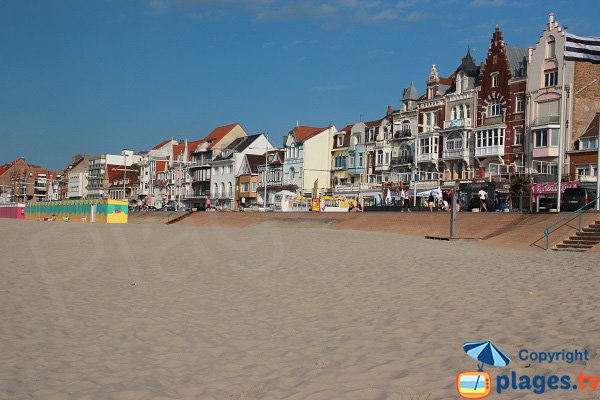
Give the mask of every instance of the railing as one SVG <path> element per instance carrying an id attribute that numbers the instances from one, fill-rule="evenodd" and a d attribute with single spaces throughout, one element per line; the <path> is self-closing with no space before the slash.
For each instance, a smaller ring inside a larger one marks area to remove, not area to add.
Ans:
<path id="1" fill-rule="evenodd" d="M 550 230 L 556 226 L 560 223 L 568 219 L 573 215 L 577 214 L 578 218 L 578 232 L 582 232 L 582 214 L 587 210 L 591 209 L 590 205 L 591 206 L 598 202 L 600 197 L 595 198 L 595 199 L 576 210 L 571 212 L 561 219 L 553 224 L 544 229 L 545 241 L 545 250 L 548 251 L 549 249 L 549 234 L 561 227 L 556 228 L 551 232 Z M 565 225 L 573 219 L 570 220 L 562 224 L 561 226 Z"/>
<path id="2" fill-rule="evenodd" d="M 546 116 L 542 116 L 535 119 L 531 122 L 531 126 L 535 126 L 550 125 L 560 124 L 560 116 L 558 115 L 550 115 Z"/>
<path id="3" fill-rule="evenodd" d="M 408 138 L 412 136 L 412 133 L 410 129 L 406 130 L 398 130 L 394 132 L 393 138 L 397 139 L 402 138 Z"/>
<path id="4" fill-rule="evenodd" d="M 444 121 L 444 129 L 453 128 L 466 127 L 470 127 L 471 125 L 471 118 L 463 118 L 461 119 L 457 119 Z"/>
<path id="5" fill-rule="evenodd" d="M 487 156 L 504 156 L 504 145 L 492 145 L 494 146 L 484 147 L 477 147 L 475 150 L 475 155 L 476 157 Z"/>
<path id="6" fill-rule="evenodd" d="M 418 155 L 418 161 L 433 161 L 438 160 L 438 154 L 436 153 L 422 153 Z"/>
<path id="7" fill-rule="evenodd" d="M 469 170 L 465 171 L 461 171 L 461 180 L 467 180 L 474 179 L 475 175 L 475 171 L 473 170 Z"/>
<path id="8" fill-rule="evenodd" d="M 557 173 L 558 166 L 556 162 L 540 161 L 533 160 L 533 170 L 539 174 L 552 175 L 556 175 Z"/>
<path id="9" fill-rule="evenodd" d="M 395 165 L 396 164 L 409 164 L 413 163 L 413 157 L 411 156 L 401 156 L 399 157 L 392 157 L 391 164 Z"/>

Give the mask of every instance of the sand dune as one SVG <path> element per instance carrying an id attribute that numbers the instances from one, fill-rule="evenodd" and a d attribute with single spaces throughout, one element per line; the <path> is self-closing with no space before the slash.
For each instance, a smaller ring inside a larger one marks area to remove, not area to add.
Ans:
<path id="1" fill-rule="evenodd" d="M 29 222 L 0 220 L 1 248 L 0 310 L 3 319 L 0 328 L 0 398 L 14 399 L 456 399 L 455 378 L 458 371 L 474 369 L 476 363 L 462 352 L 463 341 L 492 340 L 515 359 L 507 368 L 491 369 L 491 373 L 576 374 L 581 370 L 600 375 L 598 318 L 595 306 L 600 303 L 598 254 L 562 254 L 495 248 L 474 243 L 428 241 L 420 238 L 387 233 L 324 229 L 313 225 L 288 227 L 277 221 L 241 228 L 146 225 L 117 226 Z M 516 360 L 516 352 L 523 347 L 547 351 L 573 347 L 590 349 L 591 361 L 577 364 L 538 365 Z M 565 399 L 565 392 L 506 391 L 504 398 Z M 567 397 L 588 400 L 598 393 L 572 390 Z"/>

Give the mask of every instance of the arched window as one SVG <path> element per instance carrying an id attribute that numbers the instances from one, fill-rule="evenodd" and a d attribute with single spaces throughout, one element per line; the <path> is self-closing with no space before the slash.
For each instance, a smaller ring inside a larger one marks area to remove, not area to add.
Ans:
<path id="1" fill-rule="evenodd" d="M 404 144 L 400 146 L 399 153 L 400 153 L 399 156 L 403 158 L 410 157 L 412 153 L 411 148 L 408 144 Z"/>
<path id="2" fill-rule="evenodd" d="M 213 190 L 213 197 L 217 197 L 218 195 L 218 184 L 216 183 L 214 183 Z"/>
<path id="3" fill-rule="evenodd" d="M 451 132 L 448 136 L 446 140 L 446 150 L 448 151 L 459 150 L 463 149 L 463 136 L 461 132 L 455 131 L 456 132 Z"/>
<path id="4" fill-rule="evenodd" d="M 291 179 L 295 179 L 295 170 L 292 166 L 289 171 L 290 180 Z"/>
<path id="5" fill-rule="evenodd" d="M 457 119 L 457 115 L 456 108 L 454 105 L 451 110 L 451 119 L 453 120 Z"/>
<path id="6" fill-rule="evenodd" d="M 233 192 L 232 184 L 230 181 L 228 184 L 228 190 L 227 194 L 230 196 L 232 196 Z"/>
<path id="7" fill-rule="evenodd" d="M 408 120 L 404 120 L 402 123 L 402 133 L 405 134 L 410 134 L 411 130 L 410 125 L 410 121 Z"/>
<path id="8" fill-rule="evenodd" d="M 468 104 L 466 104 L 465 108 L 466 110 L 465 115 L 466 113 L 466 118 L 470 118 L 470 105 Z"/>
<path id="9" fill-rule="evenodd" d="M 220 191 L 219 195 L 222 196 L 225 194 L 225 187 L 224 183 L 221 183 L 220 187 Z"/>
<path id="10" fill-rule="evenodd" d="M 464 119 L 465 117 L 465 107 L 464 105 L 460 105 L 459 108 L 459 119 Z"/>

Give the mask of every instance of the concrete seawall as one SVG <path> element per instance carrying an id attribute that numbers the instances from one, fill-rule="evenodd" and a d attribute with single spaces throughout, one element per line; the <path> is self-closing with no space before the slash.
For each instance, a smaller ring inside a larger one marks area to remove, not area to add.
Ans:
<path id="1" fill-rule="evenodd" d="M 430 213 L 426 212 L 401 213 L 397 212 L 361 213 L 282 213 L 198 212 L 180 221 L 176 225 L 204 227 L 244 227 L 257 224 L 272 223 L 285 227 L 325 227 L 329 229 L 339 229 L 361 231 L 372 231 L 423 237 L 428 236 L 449 236 L 450 214 L 441 212 Z M 479 239 L 482 243 L 502 247 L 543 249 L 545 245 L 544 229 L 567 215 L 565 214 L 528 214 L 506 213 L 459 213 L 457 219 L 457 237 Z M 168 219 L 177 217 L 174 213 L 148 212 L 130 214 L 130 223 L 166 223 Z M 550 246 L 555 245 L 573 233 L 578 224 L 577 218 L 550 234 Z M 600 215 L 595 213 L 586 213 L 583 220 L 584 226 L 600 219 Z"/>

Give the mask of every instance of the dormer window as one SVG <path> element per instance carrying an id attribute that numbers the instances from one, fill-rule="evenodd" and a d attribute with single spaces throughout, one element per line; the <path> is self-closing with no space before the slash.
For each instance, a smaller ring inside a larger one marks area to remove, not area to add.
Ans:
<path id="1" fill-rule="evenodd" d="M 430 99 L 434 97 L 435 95 L 435 89 L 434 87 L 430 87 L 426 90 L 428 90 L 428 98 Z"/>
<path id="2" fill-rule="evenodd" d="M 343 137 L 342 135 L 338 135 L 336 138 L 337 142 L 337 147 L 342 147 L 343 143 Z"/>
<path id="3" fill-rule="evenodd" d="M 455 81 L 456 85 L 456 93 L 461 93 L 462 91 L 462 85 L 463 81 L 462 79 L 463 75 L 461 74 L 459 74 L 456 79 Z"/>

